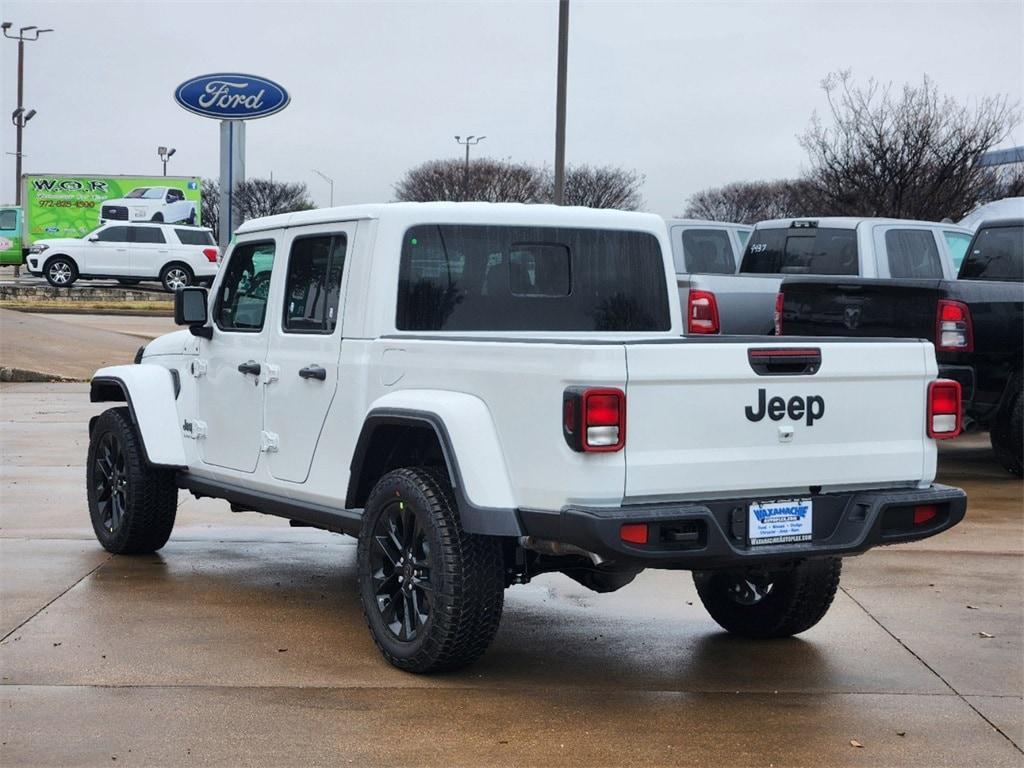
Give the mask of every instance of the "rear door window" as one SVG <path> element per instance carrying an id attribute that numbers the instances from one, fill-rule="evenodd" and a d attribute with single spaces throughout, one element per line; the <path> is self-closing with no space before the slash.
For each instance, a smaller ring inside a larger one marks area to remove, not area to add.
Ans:
<path id="1" fill-rule="evenodd" d="M 677 271 L 695 274 L 734 274 L 736 270 L 734 254 L 728 231 L 719 229 L 685 229 L 682 233 L 682 241 L 684 262 L 681 269 L 677 266 Z"/>
<path id="2" fill-rule="evenodd" d="M 858 275 L 859 267 L 856 231 L 852 229 L 798 227 L 794 228 L 767 228 L 754 230 L 747 245 L 740 273 L 769 274 Z"/>
<path id="3" fill-rule="evenodd" d="M 162 244 L 166 242 L 163 232 L 157 227 L 131 227 L 133 242 L 137 243 Z"/>
<path id="4" fill-rule="evenodd" d="M 943 274 L 940 256 L 933 232 L 929 230 L 917 229 L 902 229 L 890 228 L 885 233 L 885 244 L 890 275 L 894 278 L 930 278 L 943 279 Z"/>
<path id="5" fill-rule="evenodd" d="M 959 279 L 972 279 L 1010 281 L 1024 281 L 1024 226 L 985 227 L 978 231 L 961 268 L 959 275 Z"/>
<path id="6" fill-rule="evenodd" d="M 294 240 L 289 257 L 284 310 L 283 331 L 289 333 L 331 334 L 336 326 L 339 297 L 347 243 L 345 233 L 334 235 L 328 234 L 299 237 Z"/>
<path id="7" fill-rule="evenodd" d="M 410 331 L 662 331 L 670 329 L 668 289 L 660 243 L 654 235 L 642 232 L 476 225 L 421 225 L 408 229 L 402 247 L 395 327 Z"/>

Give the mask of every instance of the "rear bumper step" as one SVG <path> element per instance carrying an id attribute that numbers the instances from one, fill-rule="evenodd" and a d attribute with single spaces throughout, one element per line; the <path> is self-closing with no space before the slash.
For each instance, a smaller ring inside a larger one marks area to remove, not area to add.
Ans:
<path id="1" fill-rule="evenodd" d="M 856 555 L 876 546 L 924 539 L 957 525 L 966 513 L 966 494 L 960 489 L 936 484 L 927 489 L 865 491 L 801 496 L 813 500 L 812 540 L 808 542 L 750 547 L 746 538 L 749 503 L 765 500 L 750 498 L 608 508 L 569 507 L 559 512 L 518 510 L 523 530 L 530 536 L 571 544 L 608 560 L 636 563 L 646 567 L 693 569 L 727 569 L 811 557 Z M 647 524 L 647 544 L 631 543 L 622 539 L 622 525 Z M 915 523 L 914 507 L 934 507 L 933 513 L 925 522 Z"/>

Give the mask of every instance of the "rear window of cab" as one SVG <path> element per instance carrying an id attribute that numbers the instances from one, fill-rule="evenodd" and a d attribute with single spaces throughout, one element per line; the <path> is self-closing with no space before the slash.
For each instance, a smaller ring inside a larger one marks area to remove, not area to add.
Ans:
<path id="1" fill-rule="evenodd" d="M 857 238 L 855 229 L 792 227 L 755 229 L 751 235 L 741 265 L 740 273 L 767 274 L 855 275 L 859 273 Z"/>
<path id="2" fill-rule="evenodd" d="M 618 331 L 649 332 L 670 330 L 669 295 L 660 241 L 650 233 L 629 231 L 481 225 L 431 225 L 417 225 L 406 231 L 402 246 L 395 327 L 407 331 Z"/>

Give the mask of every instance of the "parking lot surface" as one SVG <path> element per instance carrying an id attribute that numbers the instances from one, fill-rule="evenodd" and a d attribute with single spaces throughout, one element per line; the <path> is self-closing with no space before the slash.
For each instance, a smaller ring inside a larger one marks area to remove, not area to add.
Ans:
<path id="1" fill-rule="evenodd" d="M 84 484 L 87 420 L 103 406 L 90 404 L 82 384 L 0 384 L 0 714 L 0 765 L 26 765 L 638 765 L 782 765 L 1021 766 L 1024 760 L 1024 648 L 1022 485 L 992 462 L 986 436 L 970 436 L 943 447 L 939 480 L 968 490 L 969 516 L 958 528 L 926 542 L 882 549 L 845 561 L 841 591 L 831 612 L 817 627 L 797 638 L 761 643 L 723 634 L 701 607 L 688 573 L 649 571 L 615 594 L 597 595 L 556 574 L 510 589 L 498 639 L 480 663 L 460 673 L 418 678 L 395 670 L 380 658 L 363 623 L 356 594 L 353 538 L 289 527 L 286 520 L 229 511 L 227 503 L 179 495 L 178 522 L 168 546 L 152 557 L 112 557 L 98 546 L 89 527 Z"/>

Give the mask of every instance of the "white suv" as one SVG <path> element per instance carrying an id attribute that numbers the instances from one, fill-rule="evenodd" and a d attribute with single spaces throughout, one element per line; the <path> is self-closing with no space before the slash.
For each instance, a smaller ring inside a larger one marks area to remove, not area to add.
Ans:
<path id="1" fill-rule="evenodd" d="M 195 283 L 211 283 L 218 270 L 220 253 L 210 229 L 180 225 L 152 224 L 129 224 L 109 222 L 81 238 L 38 239 L 30 248 L 26 263 L 32 275 L 43 275 L 53 287 L 68 287 L 78 279 L 114 278 L 125 284 L 134 284 L 144 280 L 159 280 L 165 289 L 172 292 Z"/>
<path id="2" fill-rule="evenodd" d="M 131 221 L 148 221 L 170 223 L 184 222 L 193 225 L 197 222 L 196 202 L 186 200 L 183 190 L 171 187 L 140 187 L 132 190 L 123 198 L 104 201 L 101 207 L 101 223 L 112 220 Z"/>

